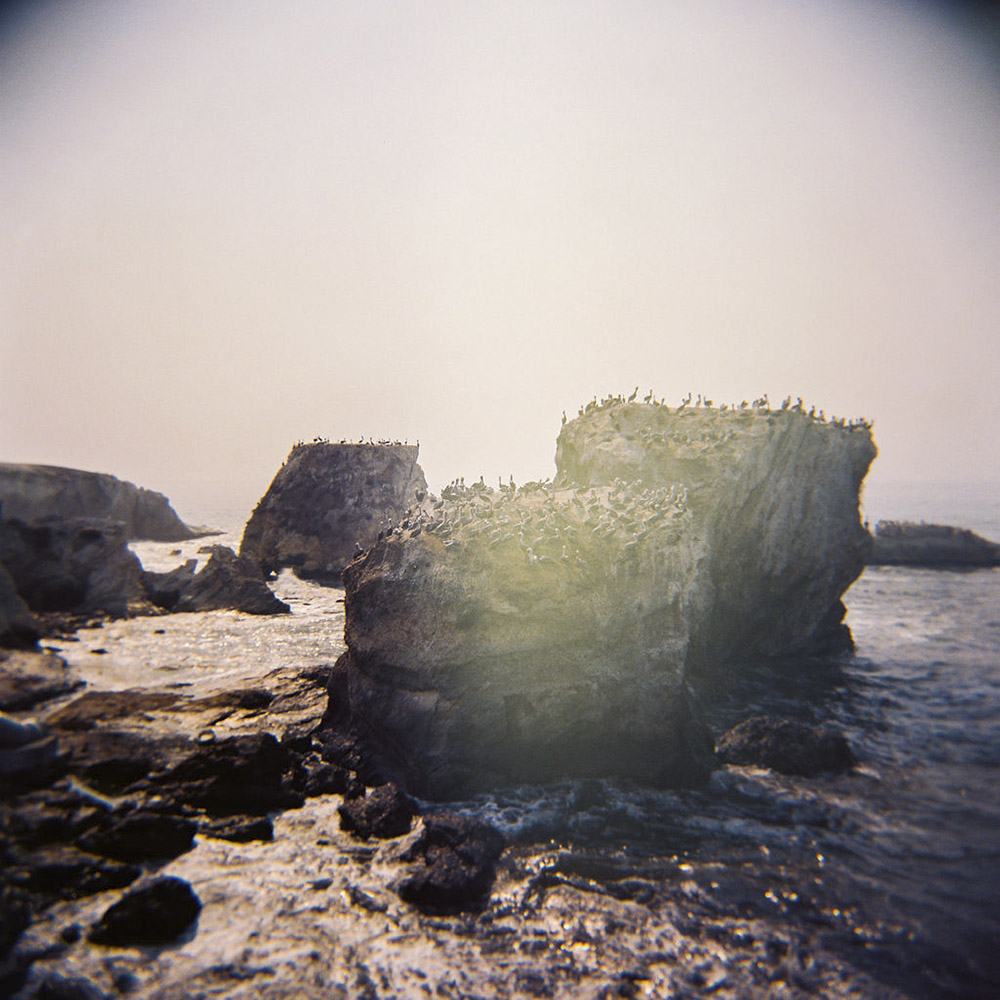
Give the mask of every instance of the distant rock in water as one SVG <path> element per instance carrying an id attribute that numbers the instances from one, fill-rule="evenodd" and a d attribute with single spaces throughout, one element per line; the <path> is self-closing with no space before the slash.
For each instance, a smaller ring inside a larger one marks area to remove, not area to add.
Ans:
<path id="1" fill-rule="evenodd" d="M 988 567 L 1000 565 L 1000 544 L 986 539 L 969 530 L 943 525 L 906 522 L 880 521 L 876 527 L 869 564 L 877 566 L 896 565 L 932 568 L 957 568 Z"/>
<path id="2" fill-rule="evenodd" d="M 797 654 L 827 643 L 843 612 L 838 598 L 862 571 L 869 539 L 858 514 L 858 489 L 876 452 L 867 427 L 827 423 L 797 411 L 691 409 L 619 402 L 595 408 L 564 426 L 558 442 L 556 481 L 494 491 L 483 484 L 449 486 L 345 569 L 346 652 L 331 675 L 328 726 L 355 734 L 379 770 L 421 797 L 444 798 L 508 782 L 545 782 L 568 776 L 614 776 L 663 786 L 704 782 L 714 764 L 713 742 L 688 689 L 692 676 L 724 670 L 743 657 Z"/>
<path id="3" fill-rule="evenodd" d="M 216 545 L 207 548 L 211 558 L 199 572 L 195 572 L 196 560 L 191 560 L 171 571 L 163 573 L 149 571 L 142 573 L 142 583 L 151 601 L 158 606 L 174 612 L 198 612 L 216 610 L 234 610 L 261 615 L 290 613 L 290 607 L 276 597 L 265 582 L 259 566 L 252 560 L 244 556 L 238 556 L 228 547 Z"/>
<path id="4" fill-rule="evenodd" d="M 380 532 L 399 519 L 427 488 L 423 473 L 417 461 L 418 447 L 398 444 L 335 444 L 327 443 L 296 444 L 254 511 L 244 531 L 239 555 L 252 557 L 267 574 L 289 566 L 299 577 L 339 583 L 342 571 L 359 550 L 374 544 Z"/>
<path id="5" fill-rule="evenodd" d="M 164 495 L 118 479 L 112 475 L 44 465 L 0 463 L 0 506 L 4 517 L 32 521 L 44 518 L 102 520 L 119 521 L 129 540 L 181 541 L 212 532 L 187 527 L 180 519 Z"/>

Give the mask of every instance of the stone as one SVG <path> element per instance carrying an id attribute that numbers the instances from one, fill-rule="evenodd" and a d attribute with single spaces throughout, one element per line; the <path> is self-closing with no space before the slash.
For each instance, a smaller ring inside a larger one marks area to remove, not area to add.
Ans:
<path id="1" fill-rule="evenodd" d="M 811 777 L 826 772 L 845 772 L 856 766 L 857 760 L 843 734 L 821 727 L 794 720 L 754 716 L 734 727 L 719 740 L 716 750 L 722 763 L 769 768 L 783 774 Z"/>
<path id="2" fill-rule="evenodd" d="M 793 410 L 674 410 L 661 405 L 615 403 L 596 408 L 564 426 L 558 440 L 556 482 L 497 489 L 457 482 L 425 502 L 344 570 L 346 651 L 331 674 L 325 726 L 362 743 L 374 769 L 422 798 L 448 799 L 508 783 L 556 781 L 567 777 L 616 777 L 662 787 L 704 783 L 715 765 L 713 742 L 691 689 L 751 658 L 806 654 L 828 639 L 844 591 L 863 570 L 868 542 L 858 511 L 859 487 L 876 452 L 867 425 L 832 424 Z"/>
<path id="3" fill-rule="evenodd" d="M 162 494 L 139 487 L 108 474 L 52 466 L 8 463 L 0 463 L 0 502 L 4 517 L 30 521 L 49 517 L 59 520 L 85 519 L 93 522 L 118 521 L 127 538 L 160 541 L 181 541 L 213 532 L 188 527 L 180 519 Z"/>
<path id="4" fill-rule="evenodd" d="M 125 862 L 173 858 L 192 849 L 196 824 L 189 819 L 140 809 L 109 817 L 107 821 L 78 839 L 77 845 L 87 852 Z"/>
<path id="5" fill-rule="evenodd" d="M 368 548 L 390 524 L 400 520 L 426 486 L 415 445 L 331 443 L 296 444 L 250 517 L 241 540 L 240 554 L 253 558 L 267 575 L 288 566 L 299 576 L 339 585 L 342 571 L 358 550 Z"/>
<path id="6" fill-rule="evenodd" d="M 950 569 L 1000 566 L 1000 543 L 990 541 L 969 530 L 945 525 L 906 522 L 880 521 L 876 526 L 868 565 L 887 566 L 892 565 Z"/>
<path id="7" fill-rule="evenodd" d="M 273 823 L 269 817 L 234 816 L 204 821 L 199 828 L 199 832 L 204 836 L 236 842 L 246 842 L 255 841 L 270 842 L 274 840 Z"/>
<path id="8" fill-rule="evenodd" d="M 120 946 L 165 944 L 173 941 L 188 929 L 200 913 L 201 902 L 187 881 L 173 876 L 159 876 L 144 886 L 130 892 L 106 911 L 88 935 L 90 941 L 99 944 Z"/>
<path id="9" fill-rule="evenodd" d="M 83 681 L 72 672 L 66 662 L 58 655 L 41 651 L 0 649 L 0 711 L 14 712 L 28 710 L 45 701 L 69 693 L 82 685 Z"/>
<path id="10" fill-rule="evenodd" d="M 70 899 L 124 887 L 137 879 L 141 873 L 139 865 L 100 858 L 68 846 L 57 846 L 42 849 L 25 856 L 15 875 L 15 881 L 33 894 L 53 899 Z"/>
<path id="11" fill-rule="evenodd" d="M 429 912 L 444 913 L 468 909 L 481 904 L 493 882 L 497 862 L 504 848 L 504 839 L 498 830 L 486 823 L 457 813 L 445 812 L 423 816 L 424 828 L 416 841 L 403 856 L 403 860 L 412 863 L 417 870 L 407 875 L 398 887 L 398 893 L 404 901 Z"/>
<path id="12" fill-rule="evenodd" d="M 388 783 L 371 789 L 363 796 L 348 800 L 338 808 L 342 829 L 361 839 L 377 838 L 388 839 L 404 835 L 410 831 L 416 811 L 414 802 L 394 784 Z"/>

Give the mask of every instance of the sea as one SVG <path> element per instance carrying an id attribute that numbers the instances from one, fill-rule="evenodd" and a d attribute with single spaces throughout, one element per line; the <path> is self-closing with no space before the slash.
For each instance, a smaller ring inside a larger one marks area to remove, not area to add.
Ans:
<path id="1" fill-rule="evenodd" d="M 616 880 L 682 866 L 694 879 L 705 873 L 750 907 L 770 909 L 776 922 L 825 927 L 824 944 L 887 987 L 916 1000 L 1000 997 L 1000 568 L 957 571 L 869 567 L 844 596 L 857 652 L 834 660 L 744 665 L 727 684 L 698 693 L 717 734 L 751 715 L 768 714 L 827 724 L 845 733 L 860 763 L 852 774 L 805 779 L 752 768 L 727 768 L 717 772 L 707 789 L 679 793 L 602 780 L 507 788 L 454 805 L 496 823 L 523 856 L 558 858 L 562 869 Z M 207 672 L 237 683 L 279 666 L 332 663 L 343 649 L 343 591 L 297 580 L 284 571 L 274 589 L 292 607 L 293 615 L 265 619 L 228 612 L 160 618 L 126 621 L 83 633 L 61 650 L 95 687 L 126 687 L 146 683 L 192 684 Z M 863 495 L 863 516 L 872 524 L 891 519 L 953 524 L 1000 541 L 1000 484 L 912 483 L 870 486 Z M 223 536 L 178 544 L 136 543 L 133 547 L 147 569 L 168 569 L 186 558 L 207 558 L 198 548 L 217 542 L 237 547 L 247 511 L 204 511 L 202 520 L 225 529 Z M 98 644 L 106 655 L 88 655 Z"/>

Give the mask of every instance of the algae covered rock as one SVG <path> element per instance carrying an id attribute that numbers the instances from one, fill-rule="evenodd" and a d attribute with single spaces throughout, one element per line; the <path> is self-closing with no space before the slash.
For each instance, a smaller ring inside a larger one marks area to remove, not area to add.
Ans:
<path id="1" fill-rule="evenodd" d="M 427 486 L 418 462 L 418 447 L 400 444 L 356 444 L 319 442 L 295 446 L 255 509 L 245 528 L 239 555 L 252 557 L 267 574 L 288 566 L 300 577 L 339 583 L 341 571 L 360 549 L 368 548 L 389 525 L 399 520 Z"/>
<path id="2" fill-rule="evenodd" d="M 353 732 L 382 771 L 422 797 L 444 798 L 509 782 L 544 782 L 566 777 L 615 776 L 657 785 L 691 785 L 705 780 L 714 764 L 713 743 L 689 689 L 690 679 L 723 671 L 741 658 L 801 653 L 826 642 L 840 621 L 840 596 L 863 569 L 868 540 L 858 513 L 858 489 L 875 452 L 867 426 L 827 422 L 791 408 L 773 412 L 761 405 L 731 411 L 623 402 L 589 408 L 559 434 L 556 481 L 500 490 L 458 482 L 427 501 L 344 570 L 347 650 L 331 676 L 328 725 Z"/>

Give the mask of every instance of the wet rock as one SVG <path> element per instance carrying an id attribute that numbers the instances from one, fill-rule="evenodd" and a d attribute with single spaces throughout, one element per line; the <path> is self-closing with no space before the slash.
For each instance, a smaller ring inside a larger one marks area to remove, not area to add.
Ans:
<path id="1" fill-rule="evenodd" d="M 424 816 L 424 829 L 418 839 L 402 858 L 417 869 L 400 883 L 398 893 L 403 900 L 424 910 L 435 912 L 451 912 L 478 906 L 488 892 L 495 876 L 495 866 L 504 848 L 504 839 L 497 829 L 485 823 L 456 813 L 440 813 Z"/>
<path id="2" fill-rule="evenodd" d="M 32 708 L 40 703 L 67 693 L 82 685 L 83 681 L 75 676 L 65 661 L 55 654 L 37 651 L 0 649 L 0 711 L 19 712 Z"/>
<path id="3" fill-rule="evenodd" d="M 390 522 L 397 522 L 414 502 L 417 491 L 426 491 L 426 482 L 417 461 L 418 447 L 398 444 L 334 444 L 324 443 L 296 444 L 255 509 L 245 528 L 239 552 L 256 560 L 267 574 L 288 566 L 299 576 L 339 584 L 341 572 L 358 550 L 370 546 Z"/>
<path id="4" fill-rule="evenodd" d="M 863 568 L 867 539 L 858 514 L 858 489 L 875 452 L 868 428 L 828 424 L 797 411 L 674 411 L 664 406 L 623 403 L 595 409 L 564 426 L 558 441 L 556 482 L 497 489 L 455 483 L 432 498 L 344 570 L 347 651 L 331 675 L 327 727 L 351 733 L 380 771 L 421 797 L 447 799 L 511 782 L 548 782 L 567 777 L 617 777 L 665 787 L 705 782 L 714 763 L 712 741 L 689 685 L 728 667 L 736 652 L 771 657 L 806 650 L 829 629 L 831 609 Z"/>
<path id="5" fill-rule="evenodd" d="M 141 564 L 127 546 L 127 537 L 121 525 L 113 522 L 96 523 L 84 520 L 36 521 L 30 522 L 9 519 L 0 523 L 0 561 L 6 568 L 20 596 L 33 612 L 99 613 L 120 616 L 149 610 L 149 605 L 140 582 Z"/>
<path id="6" fill-rule="evenodd" d="M 969 530 L 945 525 L 905 522 L 880 521 L 876 526 L 871 553 L 868 560 L 869 565 L 901 565 L 943 569 L 1000 566 L 1000 544 L 986 539 Z"/>
<path id="7" fill-rule="evenodd" d="M 122 861 L 137 861 L 172 858 L 192 849 L 196 826 L 194 822 L 180 817 L 140 809 L 110 816 L 106 823 L 82 836 L 76 843 L 85 851 Z"/>
<path id="8" fill-rule="evenodd" d="M 111 521 L 120 523 L 127 538 L 160 541 L 179 541 L 205 534 L 204 530 L 188 528 L 174 512 L 165 496 L 118 479 L 112 475 L 51 466 L 7 463 L 0 463 L 0 500 L 4 516 L 28 521 L 48 517 L 64 520 L 81 518 L 93 521 Z"/>
<path id="9" fill-rule="evenodd" d="M 0 790 L 21 785 L 36 785 L 46 782 L 55 772 L 58 753 L 57 739 L 35 721 L 18 721 L 0 711 Z"/>
<path id="10" fill-rule="evenodd" d="M 142 579 L 152 601 L 175 612 L 198 612 L 214 610 L 233 610 L 262 615 L 290 613 L 290 607 L 275 596 L 265 582 L 259 566 L 251 559 L 237 555 L 226 546 L 211 546 L 211 558 L 197 574 L 193 572 L 193 560 L 166 574 L 146 573 Z"/>
<path id="11" fill-rule="evenodd" d="M 11 873 L 11 878 L 31 893 L 53 899 L 70 899 L 126 886 L 140 876 L 141 868 L 136 864 L 111 861 L 65 846 L 48 848 L 26 855 Z"/>
<path id="12" fill-rule="evenodd" d="M 64 730 L 88 730 L 117 719 L 131 719 L 152 711 L 161 711 L 175 707 L 184 697 L 168 692 L 139 689 L 126 689 L 118 691 L 87 691 L 69 704 L 49 715 L 46 720 L 52 728 Z"/>
<path id="13" fill-rule="evenodd" d="M 842 734 L 829 729 L 787 719 L 777 719 L 764 716 L 756 716 L 748 719 L 733 728 L 720 739 L 716 750 L 722 763 L 769 768 L 788 775 L 811 776 L 826 772 L 846 772 L 856 765 L 857 761 L 846 739 Z"/>
<path id="14" fill-rule="evenodd" d="M 184 933 L 196 919 L 201 909 L 201 902 L 186 880 L 170 876 L 160 876 L 144 886 L 129 893 L 107 910 L 88 935 L 89 940 L 99 944 L 120 946 L 169 943 Z"/>
<path id="15" fill-rule="evenodd" d="M 298 756 L 280 743 L 269 732 L 220 740 L 203 745 L 155 781 L 153 785 L 162 796 L 177 803 L 199 807 L 216 816 L 240 814 L 262 815 L 270 811 L 301 806 L 305 798 L 294 790 L 297 776 Z"/>
<path id="16" fill-rule="evenodd" d="M 61 974 L 49 969 L 32 970 L 27 986 L 19 995 L 19 1000 L 110 1000 L 110 995 L 92 981 L 84 977 Z"/>
<path id="17" fill-rule="evenodd" d="M 274 838 L 272 821 L 267 817 L 257 817 L 238 816 L 206 821 L 199 826 L 199 832 L 206 836 L 236 842 L 247 842 L 254 841 L 271 842 Z"/>
<path id="18" fill-rule="evenodd" d="M 348 800 L 338 808 L 342 828 L 360 839 L 378 838 L 387 839 L 403 835 L 410 831 L 413 818 L 416 814 L 416 807 L 412 800 L 395 785 L 389 783 L 369 790 L 364 796 Z"/>

